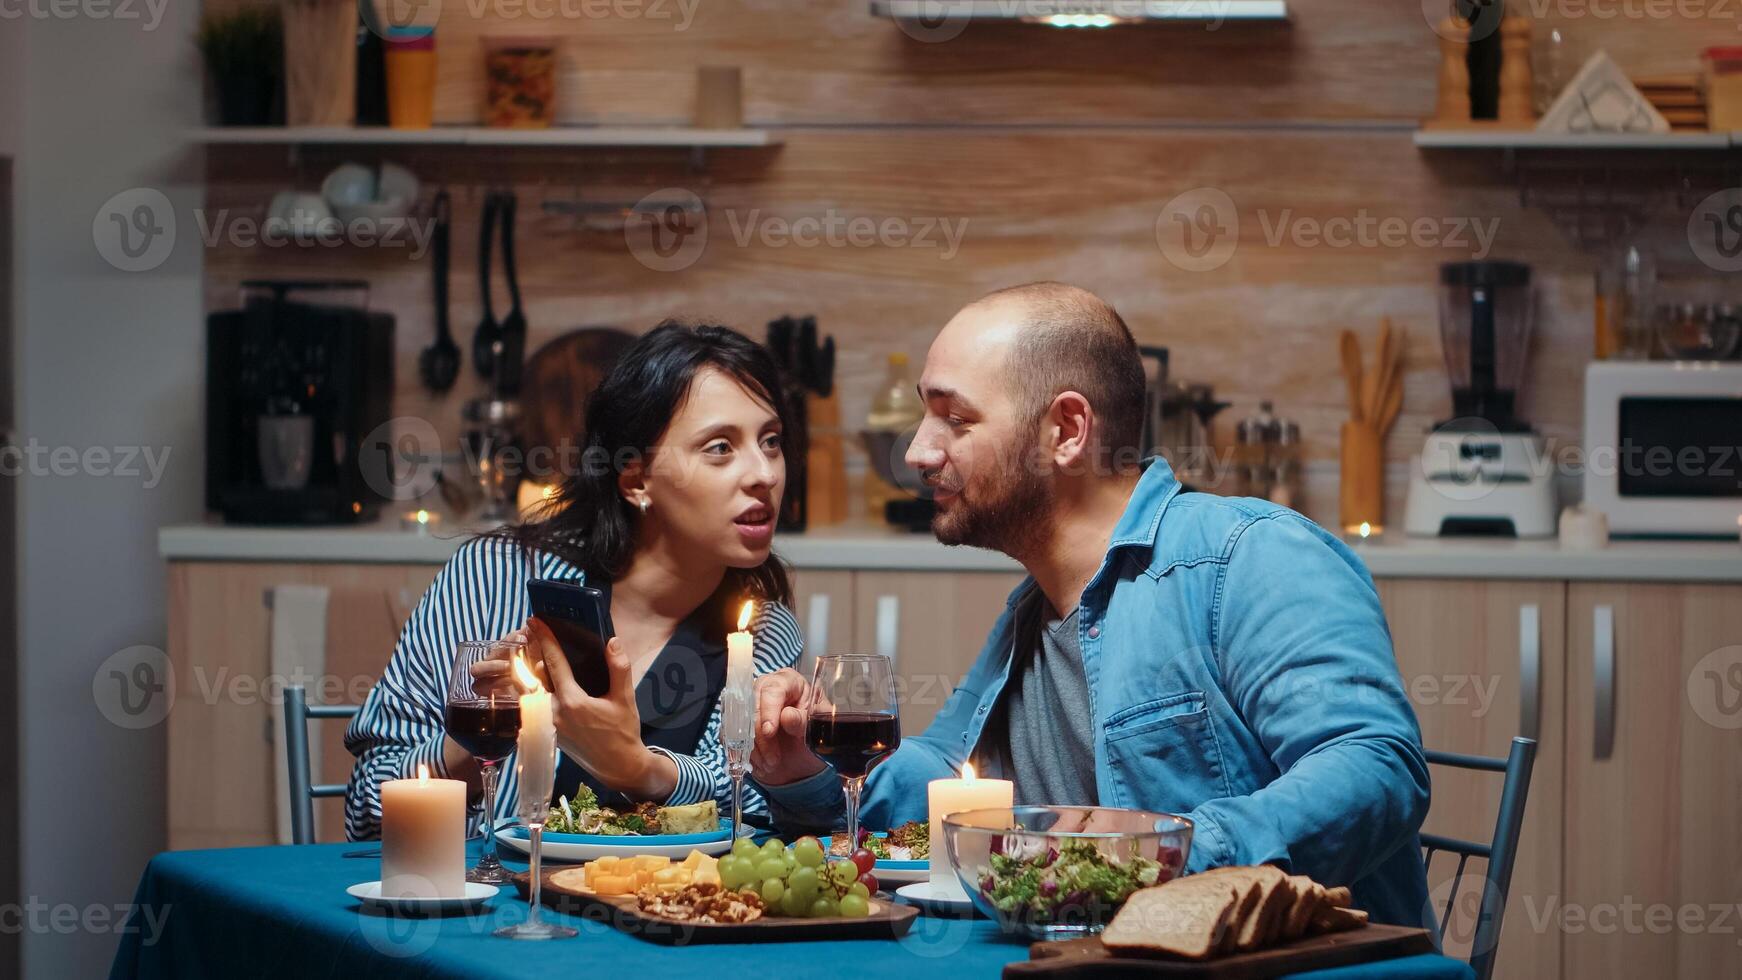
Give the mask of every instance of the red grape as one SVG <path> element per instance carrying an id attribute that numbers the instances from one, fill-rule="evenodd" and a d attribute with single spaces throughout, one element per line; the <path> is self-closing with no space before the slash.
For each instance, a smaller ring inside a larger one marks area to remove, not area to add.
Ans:
<path id="1" fill-rule="evenodd" d="M 866 874 L 871 872 L 875 865 L 876 859 L 874 854 L 866 848 L 859 848 L 850 855 L 850 859 L 861 874 Z"/>
<path id="2" fill-rule="evenodd" d="M 871 872 L 865 872 L 858 879 L 859 883 L 864 884 L 868 891 L 874 895 L 879 891 L 879 883 L 876 877 Z"/>

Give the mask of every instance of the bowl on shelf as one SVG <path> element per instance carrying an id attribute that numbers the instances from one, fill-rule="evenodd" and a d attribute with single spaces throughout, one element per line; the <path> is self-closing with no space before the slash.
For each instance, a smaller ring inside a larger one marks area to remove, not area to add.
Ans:
<path id="1" fill-rule="evenodd" d="M 322 182 L 322 194 L 339 220 L 347 225 L 360 220 L 374 222 L 406 218 L 414 211 L 420 188 L 419 180 L 408 170 L 395 164 L 385 162 L 376 169 L 357 163 L 345 163 L 330 172 Z"/>
<path id="2" fill-rule="evenodd" d="M 1193 837 L 1193 822 L 1179 815 L 1132 809 L 1077 806 L 1018 806 L 960 812 L 943 818 L 943 833 L 948 856 L 963 888 L 979 912 L 999 922 L 1005 931 L 1031 940 L 1056 940 L 1099 933 L 1133 891 L 1182 875 Z"/>

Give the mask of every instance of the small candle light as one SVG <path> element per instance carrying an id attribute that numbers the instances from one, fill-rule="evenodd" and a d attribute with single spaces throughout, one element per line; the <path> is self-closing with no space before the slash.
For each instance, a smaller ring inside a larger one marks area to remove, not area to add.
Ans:
<path id="1" fill-rule="evenodd" d="M 441 515 L 424 508 L 420 508 L 402 514 L 401 523 L 402 529 L 409 530 L 419 534 L 426 534 L 440 526 L 441 520 Z"/>
<path id="2" fill-rule="evenodd" d="M 549 798 L 555 771 L 555 728 L 551 694 L 545 691 L 523 655 L 514 656 L 513 668 L 516 679 L 525 691 L 519 701 L 521 725 L 517 741 L 517 767 L 519 788 L 522 793 Z"/>
<path id="3" fill-rule="evenodd" d="M 932 846 L 929 870 L 933 888 L 945 887 L 953 891 L 961 890 L 949 861 L 943 834 L 942 820 L 947 815 L 975 809 L 1006 808 L 1013 806 L 1014 790 L 1013 782 L 999 779 L 977 779 L 974 767 L 969 763 L 963 765 L 962 778 L 933 780 L 928 785 L 928 806 Z"/>
<path id="4" fill-rule="evenodd" d="M 382 895 L 391 898 L 454 898 L 464 893 L 466 821 L 466 786 L 461 780 L 431 779 L 427 765 L 419 764 L 417 778 L 386 781 L 381 787 L 382 829 Z"/>

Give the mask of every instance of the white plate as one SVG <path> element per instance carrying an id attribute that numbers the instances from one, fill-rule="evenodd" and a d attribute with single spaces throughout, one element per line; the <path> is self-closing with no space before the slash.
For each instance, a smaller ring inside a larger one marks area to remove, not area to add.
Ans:
<path id="1" fill-rule="evenodd" d="M 466 892 L 461 896 L 433 898 L 384 898 L 381 893 L 381 881 L 372 881 L 353 885 L 347 889 L 347 893 L 361 902 L 367 907 L 383 911 L 396 912 L 418 912 L 425 913 L 474 909 L 500 892 L 500 885 L 467 882 L 464 886 Z"/>
<path id="2" fill-rule="evenodd" d="M 973 911 L 974 907 L 971 901 L 959 887 L 936 888 L 928 878 L 898 888 L 895 894 L 924 911 L 936 911 L 956 914 Z"/>
<path id="3" fill-rule="evenodd" d="M 607 856 L 631 857 L 639 855 L 668 857 L 680 859 L 695 850 L 711 856 L 722 855 L 730 851 L 734 841 L 728 839 L 698 844 L 662 844 L 650 843 L 654 838 L 625 837 L 622 844 L 600 844 L 558 843 L 546 838 L 542 843 L 541 852 L 544 859 L 566 862 L 584 862 Z M 530 842 L 521 828 L 499 832 L 498 841 L 522 854 L 530 855 Z"/>
<path id="4" fill-rule="evenodd" d="M 873 872 L 880 885 L 891 884 L 904 884 L 930 880 L 930 860 L 918 861 L 892 861 L 879 859 L 874 865 Z M 832 837 L 824 836 L 819 839 L 826 853 L 832 842 Z M 882 838 L 888 834 L 877 834 Z"/>

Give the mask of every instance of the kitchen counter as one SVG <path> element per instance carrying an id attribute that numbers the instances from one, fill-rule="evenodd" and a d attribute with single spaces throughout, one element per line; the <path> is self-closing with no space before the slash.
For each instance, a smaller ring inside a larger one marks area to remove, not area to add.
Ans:
<path id="1" fill-rule="evenodd" d="M 1556 541 L 1417 539 L 1390 535 L 1354 545 L 1376 578 L 1446 578 L 1635 581 L 1742 582 L 1742 545 L 1734 541 L 1617 541 L 1598 551 L 1563 550 Z M 169 526 L 159 530 L 159 555 L 170 561 L 439 564 L 446 561 L 469 535 L 469 529 L 448 528 L 426 534 L 400 530 L 396 520 L 361 526 L 297 528 L 228 526 L 212 523 Z M 1015 571 L 1017 564 L 1001 554 L 977 549 L 943 547 L 928 535 L 910 534 L 868 524 L 847 524 L 776 537 L 776 550 L 798 569 L 945 571 Z"/>

